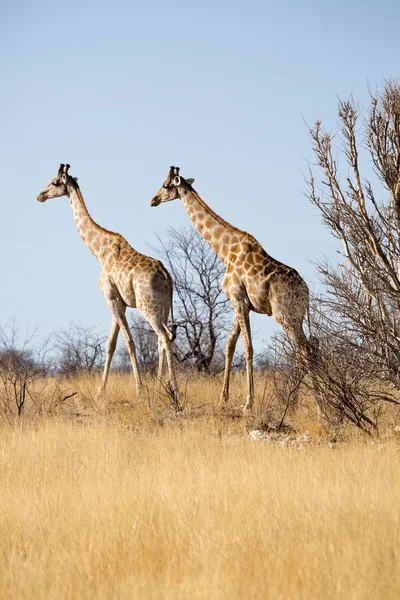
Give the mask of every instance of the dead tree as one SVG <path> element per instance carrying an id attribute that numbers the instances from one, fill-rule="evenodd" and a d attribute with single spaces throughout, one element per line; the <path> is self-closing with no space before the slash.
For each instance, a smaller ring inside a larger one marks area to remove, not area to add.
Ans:
<path id="1" fill-rule="evenodd" d="M 371 378 L 383 380 L 399 389 L 400 383 L 400 118 L 400 84 L 390 80 L 385 82 L 380 92 L 370 92 L 370 103 L 367 113 L 362 113 L 353 98 L 338 103 L 339 130 L 334 132 L 325 131 L 318 120 L 310 131 L 316 166 L 310 167 L 307 194 L 311 201 L 320 211 L 323 221 L 341 244 L 337 264 L 324 259 L 318 266 L 322 281 L 326 285 L 327 293 L 323 299 L 323 310 L 331 321 L 330 332 L 348 353 L 353 353 L 353 363 Z M 339 155 L 345 159 L 339 166 Z"/>

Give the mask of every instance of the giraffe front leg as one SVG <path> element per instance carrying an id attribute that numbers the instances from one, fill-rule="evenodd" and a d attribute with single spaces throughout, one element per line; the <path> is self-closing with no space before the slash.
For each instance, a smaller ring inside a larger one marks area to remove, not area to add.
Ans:
<path id="1" fill-rule="evenodd" d="M 136 351 L 135 345 L 128 324 L 125 313 L 126 307 L 121 304 L 121 302 L 116 299 L 107 299 L 108 305 L 122 332 L 131 362 L 136 384 L 136 390 L 138 395 L 140 395 L 142 385 L 137 362 Z"/>
<path id="2" fill-rule="evenodd" d="M 240 334 L 240 325 L 238 319 L 235 317 L 232 328 L 227 341 L 225 348 L 225 361 L 224 380 L 219 405 L 226 403 L 229 399 L 229 393 L 230 375 L 231 367 L 236 345 L 238 338 Z"/>
<path id="3" fill-rule="evenodd" d="M 106 360 L 102 378 L 101 383 L 98 390 L 97 395 L 100 396 L 104 390 L 106 386 L 110 367 L 112 358 L 114 354 L 116 347 L 118 335 L 120 328 L 117 321 L 113 315 L 112 323 L 106 349 Z"/>
<path id="4" fill-rule="evenodd" d="M 160 388 L 162 380 L 164 364 L 165 352 L 164 343 L 163 341 L 159 336 L 158 341 L 158 347 L 159 359 L 157 377 L 158 383 L 158 387 Z"/>

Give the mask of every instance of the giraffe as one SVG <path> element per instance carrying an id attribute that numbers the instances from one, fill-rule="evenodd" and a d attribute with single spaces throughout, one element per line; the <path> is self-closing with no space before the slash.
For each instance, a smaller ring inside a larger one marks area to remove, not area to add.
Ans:
<path id="1" fill-rule="evenodd" d="M 138 308 L 158 336 L 159 363 L 158 368 L 158 381 L 161 381 L 165 355 L 167 360 L 170 384 L 177 395 L 177 385 L 172 358 L 171 344 L 175 337 L 176 327 L 168 328 L 168 316 L 172 308 L 173 286 L 171 276 L 160 261 L 140 253 L 133 249 L 122 235 L 110 231 L 98 225 L 91 217 L 86 207 L 77 179 L 68 173 L 70 165 L 61 164 L 55 177 L 37 197 L 37 201 L 44 202 L 48 199 L 65 196 L 69 198 L 74 217 L 80 236 L 91 252 L 101 264 L 101 273 L 98 283 L 112 314 L 112 322 L 106 349 L 106 360 L 101 382 L 97 394 L 102 393 L 106 387 L 111 361 L 116 348 L 118 334 L 121 329 L 130 358 L 136 383 L 136 391 L 140 395 L 142 384 L 137 362 L 135 346 L 125 314 L 127 307 Z"/>
<path id="2" fill-rule="evenodd" d="M 179 168 L 172 166 L 164 183 L 151 201 L 151 207 L 180 198 L 193 223 L 206 241 L 224 262 L 226 269 L 221 288 L 231 301 L 235 314 L 234 322 L 227 341 L 225 351 L 225 369 L 220 404 L 227 402 L 229 398 L 229 386 L 231 365 L 238 337 L 242 333 L 247 375 L 247 395 L 244 411 L 251 410 L 254 398 L 253 355 L 249 313 L 253 311 L 271 316 L 284 328 L 305 358 L 307 366 L 311 366 L 313 352 L 312 347 L 303 330 L 303 321 L 309 306 L 309 290 L 307 285 L 295 269 L 284 264 L 268 255 L 261 245 L 252 235 L 233 226 L 218 215 L 208 206 L 192 186 L 194 179 L 190 178 L 186 179 L 179 175 Z"/>

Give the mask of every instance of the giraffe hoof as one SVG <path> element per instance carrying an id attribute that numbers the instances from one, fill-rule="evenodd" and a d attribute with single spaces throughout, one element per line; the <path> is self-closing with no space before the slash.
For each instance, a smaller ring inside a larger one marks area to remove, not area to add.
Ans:
<path id="1" fill-rule="evenodd" d="M 218 406 L 221 407 L 226 406 L 228 402 L 229 398 L 229 397 L 223 394 L 223 396 L 222 394 L 218 403 Z"/>

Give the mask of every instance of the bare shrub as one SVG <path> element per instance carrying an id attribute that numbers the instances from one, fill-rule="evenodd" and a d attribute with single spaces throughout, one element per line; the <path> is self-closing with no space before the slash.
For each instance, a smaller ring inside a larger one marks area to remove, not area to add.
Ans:
<path id="1" fill-rule="evenodd" d="M 54 346 L 58 354 L 58 365 L 57 369 L 59 373 L 70 376 L 74 376 L 84 372 L 89 374 L 97 370 L 101 369 L 104 361 L 104 348 L 107 337 L 102 333 L 97 332 L 94 327 L 87 327 L 73 322 L 67 330 L 62 330 L 55 333 L 54 340 Z"/>
<path id="2" fill-rule="evenodd" d="M 180 229 L 169 228 L 167 240 L 159 238 L 159 245 L 156 249 L 173 277 L 175 294 L 174 319 L 178 327 L 175 351 L 179 363 L 186 363 L 200 372 L 210 373 L 221 370 L 223 363 L 223 342 L 232 319 L 232 309 L 229 301 L 222 291 L 221 282 L 226 268 L 220 259 L 204 240 L 197 230 L 184 228 Z"/>
<path id="3" fill-rule="evenodd" d="M 291 416 L 291 410 L 297 406 L 299 386 L 309 390 L 310 394 L 322 398 L 324 411 L 319 414 L 329 426 L 334 426 L 336 433 L 346 423 L 351 423 L 366 433 L 370 434 L 379 432 L 383 403 L 399 404 L 396 390 L 391 383 L 383 379 L 379 364 L 373 365 L 366 361 L 366 354 L 352 343 L 348 328 L 335 320 L 329 312 L 323 299 L 319 302 L 314 299 L 311 322 L 314 336 L 319 340 L 318 351 L 312 374 L 302 354 L 298 352 L 290 339 L 283 333 L 279 333 L 274 336 L 275 348 L 275 361 L 272 375 L 274 399 L 280 404 L 280 425 L 282 426 L 287 416 Z M 313 404 L 307 407 L 309 411 L 314 411 Z"/>
<path id="4" fill-rule="evenodd" d="M 48 356 L 48 344 L 47 340 L 39 342 L 38 333 L 35 329 L 28 329 L 23 332 L 14 320 L 9 326 L 0 329 L 0 415 L 10 423 L 22 417 L 30 417 L 52 413 L 69 398 L 76 394 L 72 391 L 66 391 L 61 381 L 51 377 L 52 366 Z"/>

